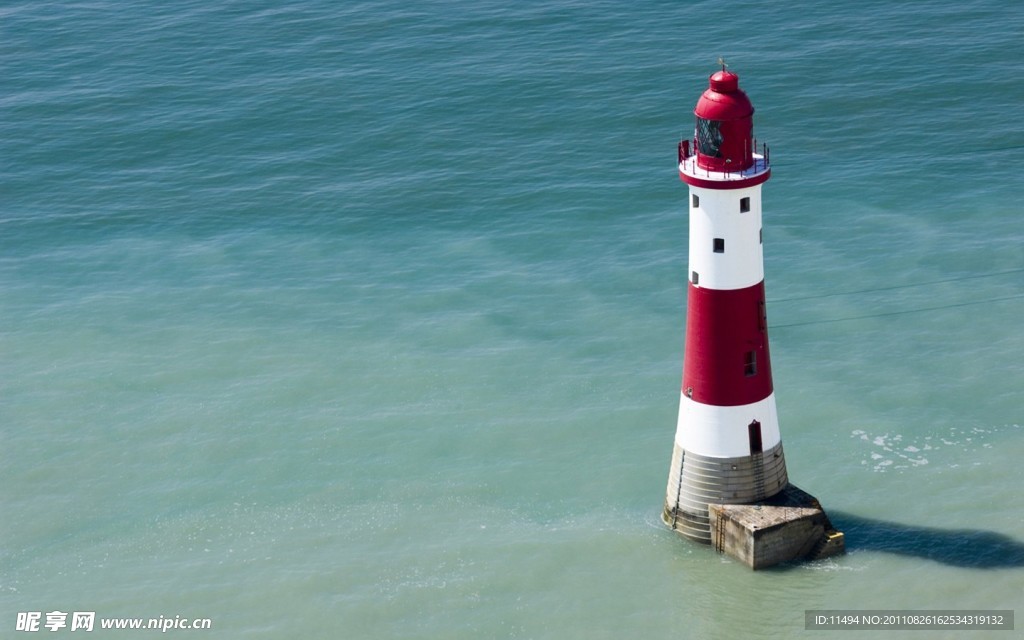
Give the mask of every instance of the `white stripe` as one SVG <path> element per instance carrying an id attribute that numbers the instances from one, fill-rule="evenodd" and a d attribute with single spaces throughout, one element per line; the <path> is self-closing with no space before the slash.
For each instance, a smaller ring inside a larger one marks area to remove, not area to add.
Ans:
<path id="1" fill-rule="evenodd" d="M 755 285 L 764 279 L 762 246 L 760 237 L 762 221 L 761 204 L 761 185 L 733 190 L 719 190 L 691 186 L 689 208 L 689 265 L 691 281 L 693 271 L 699 275 L 698 286 L 719 290 L 738 289 Z M 714 253 L 714 238 L 724 239 L 724 253 Z M 742 198 L 750 198 L 750 211 L 740 213 L 740 202 Z M 694 194 L 699 198 L 699 205 L 696 209 L 692 205 Z"/>
<path id="2" fill-rule="evenodd" d="M 675 442 L 686 451 L 710 457 L 737 457 L 750 455 L 748 424 L 755 420 L 761 422 L 762 450 L 767 450 L 778 444 L 781 440 L 774 393 L 760 401 L 746 405 L 722 407 L 695 402 L 682 393 Z"/>

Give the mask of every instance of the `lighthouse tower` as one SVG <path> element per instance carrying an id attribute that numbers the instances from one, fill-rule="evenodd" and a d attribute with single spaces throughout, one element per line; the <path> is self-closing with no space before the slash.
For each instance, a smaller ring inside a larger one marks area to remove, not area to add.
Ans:
<path id="1" fill-rule="evenodd" d="M 679 144 L 679 175 L 689 186 L 689 273 L 686 342 L 679 416 L 663 517 L 667 523 L 686 537 L 711 543 L 708 504 L 752 504 L 778 494 L 788 482 L 774 394 L 767 331 L 762 243 L 762 185 L 771 175 L 767 148 L 757 149 L 753 132 L 753 105 L 739 86 L 737 75 L 724 69 L 710 76 L 710 85 L 697 102 L 695 138 Z"/>
<path id="2" fill-rule="evenodd" d="M 663 515 L 664 522 L 687 538 L 714 545 L 718 551 L 728 553 L 757 568 L 801 558 L 818 558 L 843 552 L 843 534 L 834 530 L 816 498 L 789 484 L 776 407 L 768 342 L 762 243 L 762 186 L 771 176 L 768 148 L 758 149 L 753 133 L 753 107 L 734 74 L 724 66 L 710 77 L 709 86 L 697 102 L 695 138 L 679 143 L 679 176 L 689 187 L 689 271 L 686 340 L 679 414 Z"/>

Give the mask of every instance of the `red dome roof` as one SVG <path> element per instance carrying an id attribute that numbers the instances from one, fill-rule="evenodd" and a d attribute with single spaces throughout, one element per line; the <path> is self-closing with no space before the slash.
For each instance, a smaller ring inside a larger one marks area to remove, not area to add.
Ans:
<path id="1" fill-rule="evenodd" d="M 708 120 L 727 121 L 742 119 L 751 117 L 754 112 L 753 106 L 746 94 L 738 86 L 738 75 L 729 71 L 717 71 L 710 76 L 708 89 L 703 93 L 696 106 L 695 113 L 698 117 Z"/>

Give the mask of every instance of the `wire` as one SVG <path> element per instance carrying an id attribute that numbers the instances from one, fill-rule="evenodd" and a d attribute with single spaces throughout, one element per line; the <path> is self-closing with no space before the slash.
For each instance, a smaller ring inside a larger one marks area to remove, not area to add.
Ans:
<path id="1" fill-rule="evenodd" d="M 851 291 L 827 293 L 796 297 L 768 300 L 768 304 L 795 301 L 815 299 L 845 295 L 851 295 L 910 288 L 915 288 L 937 284 L 962 281 L 1024 272 L 1024 268 L 1005 271 L 959 277 L 907 285 L 898 285 Z"/>
<path id="2" fill-rule="evenodd" d="M 962 303 L 957 303 L 931 307 L 887 312 L 840 318 L 802 322 L 777 325 L 769 324 L 769 329 L 774 329 L 822 324 L 874 318 L 941 310 L 997 302 L 1014 299 L 1024 298 L 1024 293 L 1015 295 L 998 298 L 994 298 Z"/>

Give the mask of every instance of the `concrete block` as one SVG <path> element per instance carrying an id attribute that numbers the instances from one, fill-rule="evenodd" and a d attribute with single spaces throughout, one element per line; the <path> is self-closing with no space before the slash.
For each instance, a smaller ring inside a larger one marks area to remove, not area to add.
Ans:
<path id="1" fill-rule="evenodd" d="M 789 483 L 781 492 L 766 500 L 751 504 L 709 504 L 708 508 L 712 543 L 719 552 L 728 554 L 755 570 L 797 560 L 822 558 L 844 552 L 845 548 L 843 534 L 835 530 L 818 501 L 812 496 Z"/>

